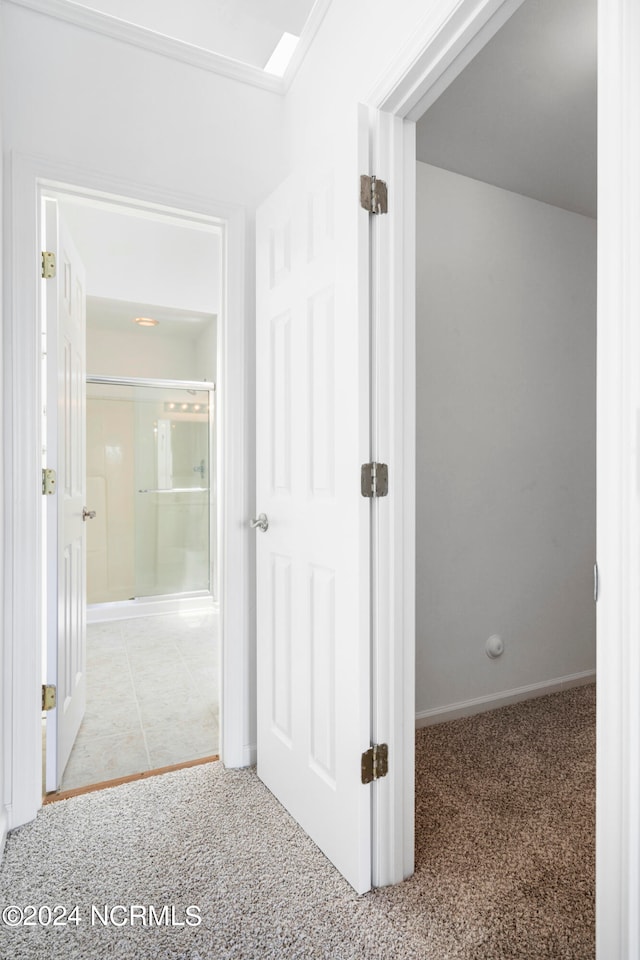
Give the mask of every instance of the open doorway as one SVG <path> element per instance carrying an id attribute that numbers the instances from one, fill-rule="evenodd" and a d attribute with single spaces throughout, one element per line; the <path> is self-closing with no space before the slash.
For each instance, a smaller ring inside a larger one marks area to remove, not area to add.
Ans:
<path id="1" fill-rule="evenodd" d="M 43 296 L 43 384 L 45 391 L 43 470 L 55 463 L 61 480 L 57 498 L 43 498 L 43 567 L 47 613 L 43 655 L 44 684 L 56 673 L 57 707 L 46 715 L 44 780 L 46 792 L 75 790 L 219 754 L 219 539 L 218 338 L 224 301 L 222 228 L 214 223 L 82 196 L 45 191 L 42 215 L 44 247 L 58 244 L 60 275 L 51 295 Z M 82 499 L 82 521 L 76 543 L 65 553 L 71 487 Z M 76 344 L 67 336 L 65 296 L 77 314 Z M 78 482 L 71 477 L 78 463 Z"/>
<path id="2" fill-rule="evenodd" d="M 596 662 L 594 584 L 596 498 L 596 4 L 564 0 L 526 0 L 417 122 L 416 500 L 416 706 L 418 725 L 424 727 L 594 683 Z M 429 756 L 431 781 L 451 786 L 446 767 L 461 759 L 451 809 L 465 811 L 465 833 L 481 850 L 483 832 L 507 882 L 511 879 L 509 860 L 527 848 L 557 894 L 557 910 L 537 901 L 549 922 L 544 935 L 557 944 L 571 929 L 579 957 L 593 949 L 595 742 L 594 686 L 567 694 L 566 709 L 553 700 L 523 709 L 536 723 L 520 723 L 515 712 L 418 736 L 417 793 L 426 792 L 424 754 Z M 508 918 L 508 910 L 487 881 L 486 904 Z M 529 860 L 516 868 L 520 882 L 535 890 Z M 546 856 L 545 844 L 557 852 L 564 843 L 572 849 L 567 858 Z M 528 819 L 547 815 L 545 830 L 537 832 Z M 432 831 L 429 839 L 433 870 L 438 856 Z M 552 804 L 557 783 L 563 787 L 562 803 Z M 522 774 L 520 806 L 512 782 Z M 571 884 L 583 898 L 562 898 Z M 424 835 L 417 831 L 419 870 Z"/>
<path id="3" fill-rule="evenodd" d="M 418 652 L 418 714 L 423 721 L 508 702 L 508 692 L 530 685 L 530 694 L 593 678 L 595 667 L 595 610 L 593 602 L 593 567 L 595 555 L 596 114 L 596 3 L 577 0 L 527 0 L 417 123 L 417 473 L 429 496 L 418 496 L 418 635 L 426 644 Z M 505 652 L 494 658 L 485 656 L 485 643 L 495 634 L 502 637 Z"/>

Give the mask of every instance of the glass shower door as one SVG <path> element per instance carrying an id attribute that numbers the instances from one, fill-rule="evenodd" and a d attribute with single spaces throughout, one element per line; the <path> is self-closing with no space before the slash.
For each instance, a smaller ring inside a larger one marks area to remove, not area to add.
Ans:
<path id="1" fill-rule="evenodd" d="M 149 597 L 210 591 L 210 497 L 209 466 L 210 456 L 209 393 L 204 391 L 140 387 L 137 391 L 135 433 L 136 437 L 135 482 L 136 487 L 135 558 L 136 597 Z"/>
<path id="2" fill-rule="evenodd" d="M 108 381 L 104 378 L 87 383 L 87 480 L 89 501 L 96 504 L 97 518 L 88 529 L 87 558 L 88 601 L 94 603 L 212 592 L 211 525 L 216 514 L 212 507 L 214 491 L 210 482 L 213 426 L 213 390 L 171 384 Z"/>

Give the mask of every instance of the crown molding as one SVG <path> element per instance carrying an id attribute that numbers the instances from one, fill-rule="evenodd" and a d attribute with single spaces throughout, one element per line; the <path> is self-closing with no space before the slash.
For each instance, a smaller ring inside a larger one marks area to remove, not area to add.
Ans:
<path id="1" fill-rule="evenodd" d="M 283 78 L 284 92 L 287 92 L 306 56 L 313 40 L 320 27 L 331 4 L 332 0 L 316 0 L 303 29 L 291 59 L 288 65 Z"/>
<path id="2" fill-rule="evenodd" d="M 286 92 L 285 81 L 258 68 L 196 46 L 89 8 L 71 0 L 1 0 L 37 12 L 91 31 L 138 47 L 201 69 L 281 95 Z M 331 0 L 319 0 L 325 8 Z M 306 39 L 306 50 L 310 44 L 312 36 Z"/>
<path id="3" fill-rule="evenodd" d="M 74 0 L 0 0 L 0 3 L 11 3 L 72 24 L 91 31 L 185 63 L 280 95 L 286 94 L 306 56 L 314 38 L 324 19 L 332 0 L 316 0 L 308 19 L 304 27 L 293 55 L 283 77 L 274 76 L 259 68 L 151 30 L 84 6 Z"/>
<path id="4" fill-rule="evenodd" d="M 283 77 L 274 76 L 259 68 L 151 30 L 84 6 L 74 0 L 0 0 L 4 3 L 11 3 L 72 24 L 91 31 L 173 59 L 201 69 L 281 95 L 286 93 L 304 60 L 315 36 L 331 4 L 331 0 L 317 0 L 304 27 L 294 53 Z"/>

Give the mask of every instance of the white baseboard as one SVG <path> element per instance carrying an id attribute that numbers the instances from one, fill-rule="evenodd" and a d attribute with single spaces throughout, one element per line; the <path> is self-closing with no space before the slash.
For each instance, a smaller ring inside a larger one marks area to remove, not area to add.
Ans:
<path id="1" fill-rule="evenodd" d="M 0 811 L 0 864 L 2 861 L 8 830 L 8 818 L 6 810 L 3 807 Z"/>
<path id="2" fill-rule="evenodd" d="M 561 691 L 574 687 L 589 684 L 595 681 L 596 675 L 595 670 L 591 670 L 491 694 L 422 711 L 416 712 L 416 727 L 418 728 L 488 711 L 511 704 Z"/>

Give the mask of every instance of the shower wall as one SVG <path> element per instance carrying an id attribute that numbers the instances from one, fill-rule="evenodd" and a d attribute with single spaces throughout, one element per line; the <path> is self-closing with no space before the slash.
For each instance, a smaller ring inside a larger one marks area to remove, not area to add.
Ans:
<path id="1" fill-rule="evenodd" d="M 93 603 L 130 599 L 135 593 L 135 435 L 134 412 L 131 400 L 90 396 L 88 387 L 87 406 L 87 503 L 97 516 L 87 524 L 87 603 Z"/>
<path id="2" fill-rule="evenodd" d="M 87 384 L 87 500 L 97 512 L 87 531 L 87 600 L 91 604 L 211 590 L 209 520 L 214 496 L 210 486 L 210 416 L 214 415 L 207 391 L 106 384 Z"/>

